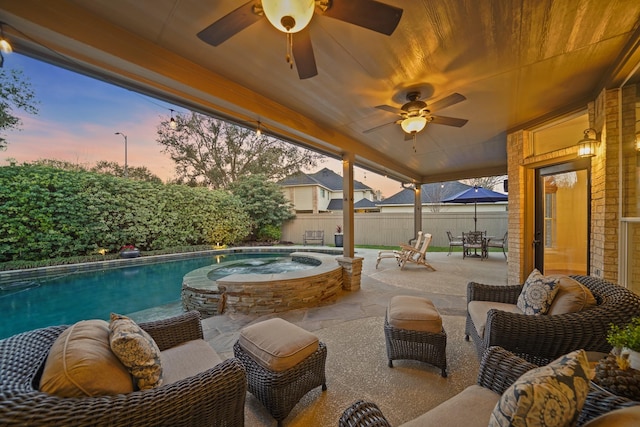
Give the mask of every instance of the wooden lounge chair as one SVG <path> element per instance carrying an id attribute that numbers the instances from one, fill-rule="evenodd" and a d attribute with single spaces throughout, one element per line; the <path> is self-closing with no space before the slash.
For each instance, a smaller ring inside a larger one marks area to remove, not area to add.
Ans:
<path id="1" fill-rule="evenodd" d="M 401 269 L 408 263 L 415 263 L 419 265 L 422 265 L 433 271 L 437 271 L 426 261 L 426 253 L 429 245 L 432 239 L 432 235 L 429 233 L 424 233 L 422 243 L 419 250 L 414 247 L 403 245 L 401 246 L 402 252 L 399 256 L 398 261 Z"/>
<path id="2" fill-rule="evenodd" d="M 414 240 L 414 244 L 411 246 L 402 244 L 399 244 L 401 250 L 382 250 L 378 252 L 376 263 L 376 270 L 382 258 L 393 258 L 400 266 L 400 259 L 405 251 L 408 249 L 403 249 L 403 247 L 412 249 L 419 250 L 420 246 L 422 243 L 423 232 L 419 231 L 416 238 Z"/>

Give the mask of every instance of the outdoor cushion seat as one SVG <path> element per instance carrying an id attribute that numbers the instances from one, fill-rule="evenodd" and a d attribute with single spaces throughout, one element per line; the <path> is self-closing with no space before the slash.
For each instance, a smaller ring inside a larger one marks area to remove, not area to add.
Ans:
<path id="1" fill-rule="evenodd" d="M 440 368 L 442 377 L 447 377 L 446 346 L 447 336 L 442 324 L 442 319 L 435 305 L 427 298 L 412 296 L 397 295 L 391 298 L 386 313 L 384 327 L 386 347 L 389 367 L 393 367 L 393 360 L 400 360 L 405 359 L 425 362 Z"/>
<path id="2" fill-rule="evenodd" d="M 248 389 L 265 407 L 276 420 L 279 427 L 303 396 L 316 387 L 321 386 L 323 391 L 327 390 L 325 372 L 327 352 L 326 346 L 313 334 L 280 318 L 274 318 L 248 326 L 243 329 L 233 348 L 234 354 L 243 364 L 247 373 Z"/>
<path id="3" fill-rule="evenodd" d="M 38 389 L 44 366 L 53 345 L 69 326 L 54 326 L 21 333 L 0 341 L 0 393 L 3 397 L 0 406 L 0 425 L 54 426 L 58 425 L 125 426 L 171 426 L 180 425 L 201 426 L 244 426 L 244 405 L 247 387 L 245 370 L 239 360 L 232 358 L 218 363 L 220 359 L 213 349 L 204 341 L 199 312 L 192 311 L 171 318 L 139 324 L 140 328 L 150 335 L 159 348 L 164 371 L 163 384 L 151 389 L 91 397 L 76 398 L 62 397 Z M 104 333 L 105 321 L 98 321 L 97 325 Z"/>
<path id="4" fill-rule="evenodd" d="M 283 371 L 293 367 L 312 354 L 318 349 L 319 343 L 317 336 L 295 325 L 280 318 L 274 318 L 245 327 L 240 331 L 239 345 L 262 366 L 273 371 Z"/>
<path id="5" fill-rule="evenodd" d="M 537 382 L 527 382 L 527 378 L 543 379 L 548 376 L 547 384 L 554 385 L 555 372 L 551 375 L 548 367 L 538 369 L 538 374 L 534 370 L 539 367 L 499 347 L 491 347 L 484 354 L 481 361 L 476 384 L 467 387 L 463 391 L 415 418 L 404 423 L 399 427 L 416 427 L 427 426 L 450 427 L 466 426 L 475 427 L 486 427 L 499 402 L 504 398 L 521 392 L 512 387 L 516 382 L 525 387 L 536 387 Z M 568 398 L 585 401 L 577 404 L 581 409 L 577 415 L 577 423 L 571 425 L 592 426 L 591 421 L 599 417 L 613 415 L 615 420 L 622 418 L 635 420 L 640 403 L 610 393 L 594 384 L 582 381 L 586 373 L 583 369 L 581 373 L 576 373 L 577 380 L 574 385 L 582 388 L 589 387 L 587 395 L 568 393 Z M 378 405 L 373 402 L 358 400 L 343 411 L 339 420 L 338 427 L 392 427 Z M 518 408 L 525 408 L 532 403 L 523 398 L 518 404 Z M 533 405 L 527 410 L 536 411 L 542 409 Z M 618 424 L 604 424 L 600 421 L 596 426 Z M 623 414 L 617 411 L 624 408 Z M 569 416 L 576 417 L 575 412 Z"/>
<path id="6" fill-rule="evenodd" d="M 501 304 L 516 305 L 524 285 L 489 285 L 470 282 L 467 286 L 467 300 L 468 306 L 465 331 L 466 339 L 473 339 L 479 359 L 490 346 L 500 346 L 537 365 L 544 365 L 562 355 L 577 349 L 593 352 L 608 353 L 612 348 L 606 339 L 610 324 L 623 325 L 630 323 L 631 319 L 640 315 L 640 297 L 627 289 L 599 278 L 579 275 L 568 276 L 586 288 L 596 302 L 596 306 L 591 306 L 589 295 L 586 295 L 586 302 L 580 302 L 572 308 L 581 307 L 580 311 L 567 312 L 562 314 L 552 314 L 532 315 L 520 313 Z M 481 322 L 483 310 L 488 309 L 486 318 Z M 554 299 L 562 294 L 559 290 Z M 552 312 L 553 302 L 548 310 Z"/>

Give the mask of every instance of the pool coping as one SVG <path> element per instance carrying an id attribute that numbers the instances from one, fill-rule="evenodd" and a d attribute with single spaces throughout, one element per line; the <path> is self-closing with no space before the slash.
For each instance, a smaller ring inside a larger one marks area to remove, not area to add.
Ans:
<path id="1" fill-rule="evenodd" d="M 283 253 L 304 252 L 315 252 L 338 256 L 343 255 L 343 250 L 329 247 L 265 246 L 244 246 L 238 247 L 200 251 L 147 256 L 143 256 L 135 258 L 109 260 L 41 267 L 29 269 L 2 271 L 0 275 L 0 286 L 17 281 L 42 278 L 48 278 L 73 273 L 98 271 L 106 269 L 128 267 L 128 266 L 153 264 L 161 261 L 176 260 L 212 255 L 254 252 L 260 253 L 265 252 Z"/>

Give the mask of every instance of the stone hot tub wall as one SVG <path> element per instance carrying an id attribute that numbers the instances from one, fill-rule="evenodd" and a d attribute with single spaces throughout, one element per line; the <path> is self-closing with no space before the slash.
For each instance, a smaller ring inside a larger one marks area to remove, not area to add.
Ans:
<path id="1" fill-rule="evenodd" d="M 206 316 L 216 315 L 225 312 L 249 314 L 268 314 L 300 308 L 323 305 L 335 302 L 342 289 L 343 283 L 343 269 L 334 255 L 304 252 L 295 252 L 291 254 L 292 260 L 304 262 L 310 258 L 321 263 L 312 269 L 276 274 L 234 274 L 215 281 L 208 279 L 207 274 L 213 267 L 207 267 L 190 272 L 183 278 L 182 295 L 183 307 L 187 310 L 197 310 Z"/>

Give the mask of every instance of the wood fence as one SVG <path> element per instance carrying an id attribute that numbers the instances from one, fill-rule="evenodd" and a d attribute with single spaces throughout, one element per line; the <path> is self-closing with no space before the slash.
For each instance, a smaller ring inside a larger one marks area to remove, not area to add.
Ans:
<path id="1" fill-rule="evenodd" d="M 356 245 L 375 245 L 396 246 L 401 242 L 407 242 L 414 237 L 414 219 L 412 213 L 356 213 L 354 219 L 355 225 L 354 236 Z M 282 228 L 282 240 L 302 245 L 302 240 L 305 230 L 325 230 L 325 245 L 332 245 L 336 226 L 342 225 L 342 213 L 322 213 L 320 214 L 297 214 L 296 218 L 284 224 Z M 431 233 L 433 237 L 431 246 L 448 247 L 448 240 L 446 231 L 451 231 L 455 236 L 474 229 L 473 215 L 466 212 L 451 212 L 443 213 L 423 212 L 422 227 L 424 232 Z M 507 229 L 508 219 L 508 212 L 478 212 L 477 217 L 477 230 L 487 231 L 488 235 L 502 238 Z"/>

